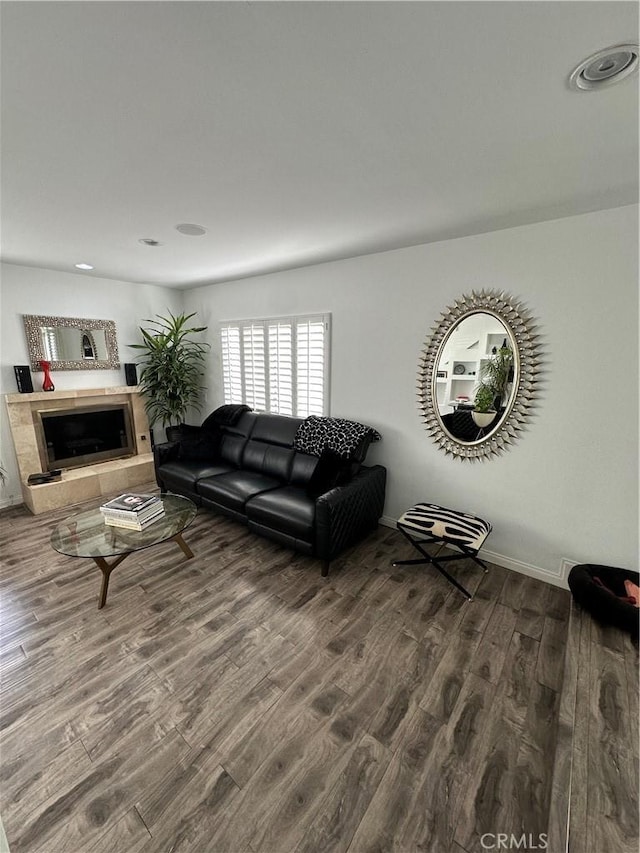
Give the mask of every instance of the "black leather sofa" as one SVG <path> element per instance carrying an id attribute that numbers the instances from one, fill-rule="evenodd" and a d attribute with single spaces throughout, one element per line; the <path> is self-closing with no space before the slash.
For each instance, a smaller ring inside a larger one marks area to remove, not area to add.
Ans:
<path id="1" fill-rule="evenodd" d="M 375 529 L 383 511 L 387 470 L 380 465 L 362 466 L 370 441 L 365 437 L 346 463 L 326 469 L 324 458 L 297 451 L 293 442 L 302 419 L 277 415 L 244 412 L 234 425 L 218 426 L 215 436 L 203 432 L 204 427 L 188 427 L 180 440 L 154 446 L 156 479 L 160 489 L 187 496 L 198 505 L 221 513 L 247 525 L 253 531 L 300 552 L 322 560 L 322 576 L 328 576 L 330 561 L 344 550 Z"/>

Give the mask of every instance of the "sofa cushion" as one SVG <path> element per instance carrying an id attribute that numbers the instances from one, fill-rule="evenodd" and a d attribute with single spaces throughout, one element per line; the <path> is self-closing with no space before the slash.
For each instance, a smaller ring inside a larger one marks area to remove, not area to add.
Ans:
<path id="1" fill-rule="evenodd" d="M 277 445 L 285 447 L 292 448 L 296 434 L 302 422 L 302 418 L 269 414 L 260 414 L 257 418 L 255 426 L 251 434 L 252 440 L 262 441 L 272 445 Z"/>
<path id="2" fill-rule="evenodd" d="M 221 428 L 221 436 L 219 448 L 219 457 L 223 462 L 227 463 L 235 468 L 241 467 L 243 453 L 248 438 L 251 434 L 256 422 L 256 415 L 251 412 L 245 412 L 233 426 L 225 426 Z"/>
<path id="3" fill-rule="evenodd" d="M 351 464 L 335 451 L 325 448 L 322 453 L 314 470 L 306 486 L 306 491 L 310 496 L 315 497 L 325 493 L 333 488 L 346 482 L 350 477 Z"/>
<path id="4" fill-rule="evenodd" d="M 290 485 L 306 488 L 319 462 L 319 457 L 312 455 L 299 452 L 295 452 L 292 464 L 290 479 Z"/>
<path id="5" fill-rule="evenodd" d="M 250 499 L 246 505 L 247 517 L 250 521 L 281 532 L 289 536 L 309 542 L 313 540 L 315 516 L 315 500 L 307 495 L 303 489 L 290 486 L 285 486 L 259 495 Z"/>
<path id="6" fill-rule="evenodd" d="M 252 471 L 276 478 L 283 484 L 287 483 L 289 480 L 294 453 L 293 449 L 273 445 L 251 438 L 247 443 L 244 450 L 241 466 L 243 470 Z"/>
<path id="7" fill-rule="evenodd" d="M 190 461 L 208 461 L 210 462 L 216 458 L 220 441 L 220 434 L 203 431 L 189 432 L 182 435 L 180 440 L 178 454 L 178 459 Z"/>
<path id="8" fill-rule="evenodd" d="M 219 456 L 220 460 L 236 468 L 241 466 L 243 452 L 246 444 L 246 438 L 235 435 L 223 435 L 220 441 L 219 450 Z"/>
<path id="9" fill-rule="evenodd" d="M 228 465 L 196 460 L 178 460 L 168 462 L 160 466 L 159 473 L 165 488 L 172 489 L 188 490 L 192 492 L 196 492 L 196 482 L 202 478 L 214 477 L 234 470 Z"/>
<path id="10" fill-rule="evenodd" d="M 197 493 L 204 499 L 240 512 L 244 511 L 245 505 L 249 499 L 266 491 L 276 489 L 282 485 L 279 480 L 258 473 L 246 471 L 233 471 L 221 475 L 198 480 L 196 484 Z"/>

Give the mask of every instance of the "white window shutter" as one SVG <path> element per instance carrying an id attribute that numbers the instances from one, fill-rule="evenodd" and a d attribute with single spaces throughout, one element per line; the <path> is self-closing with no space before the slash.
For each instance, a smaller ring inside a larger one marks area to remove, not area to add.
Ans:
<path id="1" fill-rule="evenodd" d="M 296 325 L 297 339 L 297 350 L 296 354 L 297 370 L 297 415 L 302 418 L 311 415 L 323 415 L 325 407 L 325 319 L 299 320 Z"/>
<path id="2" fill-rule="evenodd" d="M 238 326 L 224 326 L 221 331 L 223 378 L 224 400 L 226 404 L 241 404 L 243 400 L 242 375 L 242 363 L 240 341 L 240 330 Z"/>
<path id="3" fill-rule="evenodd" d="M 255 324 L 242 326 L 244 369 L 244 402 L 253 409 L 259 411 L 267 411 L 265 336 L 264 324 Z"/>
<path id="4" fill-rule="evenodd" d="M 269 322 L 268 329 L 269 394 L 269 411 L 284 415 L 292 415 L 294 411 L 293 388 L 293 327 L 290 321 Z"/>

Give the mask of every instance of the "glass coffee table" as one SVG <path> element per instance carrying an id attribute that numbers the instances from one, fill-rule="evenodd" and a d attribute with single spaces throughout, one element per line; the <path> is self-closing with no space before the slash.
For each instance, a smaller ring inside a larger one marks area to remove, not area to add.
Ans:
<path id="1" fill-rule="evenodd" d="M 172 494 L 162 494 L 165 515 L 142 531 L 131 530 L 106 525 L 102 514 L 98 508 L 69 517 L 57 525 L 51 536 L 51 545 L 57 552 L 73 557 L 92 558 L 102 573 L 102 582 L 98 610 L 105 606 L 111 572 L 131 554 L 170 540 L 176 542 L 188 559 L 194 558 L 193 553 L 182 537 L 184 530 L 191 524 L 197 513 L 197 506 L 187 498 Z M 115 558 L 109 563 L 106 558 Z"/>

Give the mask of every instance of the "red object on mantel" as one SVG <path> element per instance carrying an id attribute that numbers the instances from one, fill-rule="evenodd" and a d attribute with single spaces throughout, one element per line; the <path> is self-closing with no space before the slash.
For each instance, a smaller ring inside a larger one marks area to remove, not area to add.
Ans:
<path id="1" fill-rule="evenodd" d="M 55 387 L 50 374 L 50 361 L 40 360 L 39 363 L 44 373 L 43 383 L 42 387 L 44 391 L 54 391 Z"/>

